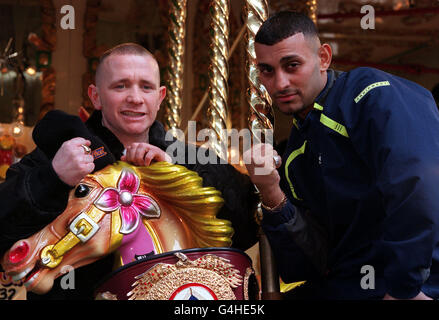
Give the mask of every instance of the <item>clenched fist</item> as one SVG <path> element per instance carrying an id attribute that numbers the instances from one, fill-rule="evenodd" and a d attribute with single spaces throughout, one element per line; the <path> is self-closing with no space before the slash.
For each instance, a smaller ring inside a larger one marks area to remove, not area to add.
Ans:
<path id="1" fill-rule="evenodd" d="M 94 163 L 94 159 L 92 155 L 85 152 L 83 145 L 88 146 L 92 145 L 90 141 L 80 137 L 78 137 L 64 142 L 56 153 L 52 161 L 52 165 L 59 178 L 68 185 L 73 186 L 77 185 L 85 176 L 93 171 L 95 167 Z"/>
<path id="2" fill-rule="evenodd" d="M 284 197 L 284 195 L 279 185 L 280 179 L 279 172 L 275 169 L 281 166 L 281 159 L 277 153 L 270 144 L 265 144 L 261 143 L 255 145 L 243 154 L 243 159 L 249 174 L 250 179 L 256 186 L 259 189 L 262 201 L 266 206 L 273 207 L 281 203 Z"/>

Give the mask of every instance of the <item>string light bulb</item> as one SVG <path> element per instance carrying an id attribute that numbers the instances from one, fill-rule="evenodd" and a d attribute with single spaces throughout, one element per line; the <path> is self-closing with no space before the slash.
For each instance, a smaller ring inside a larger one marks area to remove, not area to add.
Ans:
<path id="1" fill-rule="evenodd" d="M 36 72 L 35 68 L 31 67 L 29 67 L 26 69 L 26 73 L 31 76 L 35 75 L 36 73 Z"/>
<path id="2" fill-rule="evenodd" d="M 306 3 L 306 4 L 309 9 L 309 16 L 314 23 L 315 24 L 317 25 L 317 0 L 308 0 Z"/>
<path id="3" fill-rule="evenodd" d="M 24 128 L 22 123 L 18 122 L 16 122 L 12 125 L 11 132 L 12 136 L 16 138 L 20 137 L 23 133 Z"/>

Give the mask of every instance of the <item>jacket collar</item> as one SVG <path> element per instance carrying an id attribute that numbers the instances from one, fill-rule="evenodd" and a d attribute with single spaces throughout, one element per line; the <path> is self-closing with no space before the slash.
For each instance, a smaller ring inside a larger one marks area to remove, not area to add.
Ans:
<path id="1" fill-rule="evenodd" d="M 327 82 L 324 88 L 320 93 L 315 100 L 318 104 L 324 106 L 327 97 L 330 91 L 334 85 L 337 79 L 343 72 L 334 70 L 332 69 L 328 69 L 327 76 Z"/>
<path id="2" fill-rule="evenodd" d="M 326 99 L 328 95 L 335 83 L 337 79 L 340 75 L 343 72 L 332 70 L 334 69 L 328 69 L 327 74 L 327 81 L 325 86 L 323 89 L 319 94 L 315 100 L 315 107 L 316 103 L 321 106 L 324 106 Z M 311 118 L 313 113 L 311 110 L 303 121 L 297 117 L 295 115 L 293 119 L 293 124 L 301 131 L 307 127 L 310 121 L 310 116 Z M 321 109 L 317 109 L 314 107 L 314 110 L 322 111 Z"/>
<path id="3" fill-rule="evenodd" d="M 91 132 L 101 138 L 105 144 L 106 144 L 117 160 L 119 160 L 123 154 L 124 146 L 112 132 L 107 128 L 102 125 L 102 114 L 100 110 L 95 110 L 88 119 L 85 124 Z"/>

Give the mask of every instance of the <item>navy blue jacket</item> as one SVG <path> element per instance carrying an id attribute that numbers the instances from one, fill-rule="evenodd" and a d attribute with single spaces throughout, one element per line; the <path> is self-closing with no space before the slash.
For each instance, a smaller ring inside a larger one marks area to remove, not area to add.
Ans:
<path id="1" fill-rule="evenodd" d="M 313 109 L 303 121 L 294 120 L 280 173 L 282 189 L 288 197 L 287 205 L 279 212 L 264 211 L 263 227 L 273 248 L 280 274 L 285 282 L 307 280 L 316 298 L 352 299 L 381 298 L 386 293 L 397 298 L 411 298 L 421 291 L 434 298 L 439 298 L 439 113 L 430 92 L 415 83 L 372 68 L 358 68 L 349 72 L 339 73 L 329 70 L 327 85 L 317 98 Z"/>

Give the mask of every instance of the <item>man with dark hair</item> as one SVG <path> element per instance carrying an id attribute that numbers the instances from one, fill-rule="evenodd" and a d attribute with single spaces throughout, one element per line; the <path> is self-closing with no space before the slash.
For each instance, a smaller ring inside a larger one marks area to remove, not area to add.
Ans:
<path id="1" fill-rule="evenodd" d="M 331 47 L 327 44 L 321 44 L 314 23 L 305 15 L 292 12 L 279 12 L 263 23 L 255 38 L 255 48 L 261 81 L 271 95 L 274 104 L 281 112 L 293 116 L 293 123 L 287 147 L 281 162 L 272 160 L 278 156 L 270 145 L 258 144 L 245 154 L 250 177 L 261 192 L 263 212 L 262 226 L 272 246 L 281 277 L 287 282 L 306 280 L 304 285 L 292 291 L 287 297 L 302 299 L 439 299 L 439 198 L 436 193 L 439 177 L 439 114 L 431 95 L 427 90 L 412 82 L 372 68 L 358 68 L 348 72 L 339 72 L 329 69 L 332 56 Z M 256 170 L 262 167 L 269 168 L 269 174 L 259 175 Z"/>
<path id="2" fill-rule="evenodd" d="M 49 112 L 34 128 L 33 135 L 37 148 L 18 163 L 10 166 L 5 182 L 0 185 L 0 256 L 17 241 L 28 237 L 43 228 L 65 210 L 70 192 L 86 175 L 100 169 L 118 160 L 126 161 L 135 165 L 147 166 L 153 161 L 172 161 L 172 157 L 164 151 L 175 141 L 165 141 L 165 129 L 155 118 L 166 93 L 166 88 L 160 85 L 159 67 L 153 55 L 139 45 L 130 43 L 120 45 L 106 52 L 101 59 L 97 71 L 95 85 L 90 85 L 88 93 L 95 110 L 85 124 L 79 118 L 57 110 Z M 247 176 L 241 174 L 230 165 L 190 164 L 184 162 L 180 164 L 198 173 L 203 179 L 203 186 L 213 186 L 221 192 L 225 202 L 216 217 L 230 220 L 234 229 L 233 247 L 245 250 L 257 242 L 257 227 L 254 217 L 254 212 L 257 201 L 253 185 Z M 90 265 L 75 270 L 75 290 L 61 290 L 59 283 L 55 283 L 54 287 L 47 295 L 40 297 L 30 294 L 31 298 L 76 299 L 93 299 L 94 284 L 112 269 L 114 259 L 111 255 Z M 100 150 L 99 157 L 94 157 L 89 153 L 93 150 Z M 197 152 L 194 146 L 185 146 L 193 152 Z"/>

